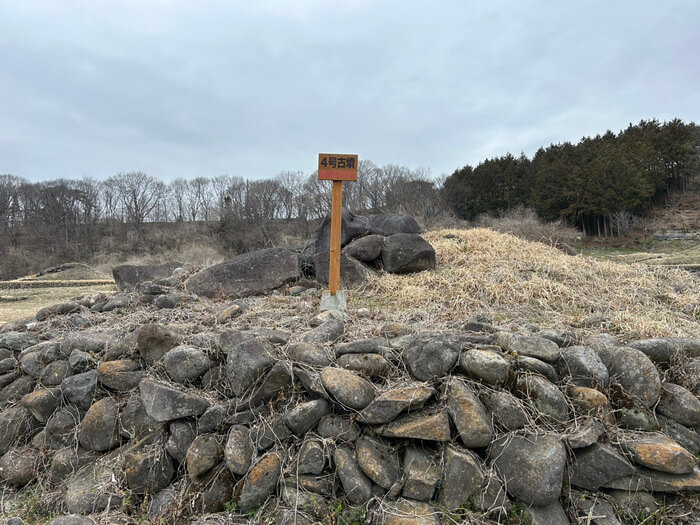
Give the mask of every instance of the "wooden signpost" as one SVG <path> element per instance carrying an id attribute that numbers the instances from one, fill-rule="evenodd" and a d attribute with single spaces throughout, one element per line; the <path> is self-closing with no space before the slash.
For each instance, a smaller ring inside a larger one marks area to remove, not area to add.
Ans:
<path id="1" fill-rule="evenodd" d="M 331 222 L 330 249 L 329 274 L 329 290 L 331 296 L 335 296 L 339 289 L 341 244 L 342 204 L 342 195 L 343 181 L 357 181 L 358 155 L 332 154 L 323 154 L 319 154 L 318 180 L 333 180 L 332 193 Z"/>

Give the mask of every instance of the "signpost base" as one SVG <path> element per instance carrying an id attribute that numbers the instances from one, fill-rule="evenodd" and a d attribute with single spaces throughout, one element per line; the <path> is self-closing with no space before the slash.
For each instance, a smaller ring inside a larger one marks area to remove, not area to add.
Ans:
<path id="1" fill-rule="evenodd" d="M 321 298 L 320 307 L 321 311 L 333 310 L 341 312 L 347 312 L 347 303 L 344 291 L 339 290 L 332 296 L 330 291 L 324 291 Z"/>

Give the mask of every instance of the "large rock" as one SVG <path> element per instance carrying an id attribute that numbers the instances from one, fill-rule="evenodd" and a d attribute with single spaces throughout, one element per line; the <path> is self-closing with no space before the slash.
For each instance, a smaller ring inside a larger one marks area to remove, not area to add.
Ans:
<path id="1" fill-rule="evenodd" d="M 24 332 L 6 332 L 4 333 L 0 333 L 0 348 L 5 348 L 15 352 L 20 352 L 25 349 L 37 344 L 38 342 L 32 334 Z"/>
<path id="2" fill-rule="evenodd" d="M 558 363 L 559 375 L 570 375 L 574 384 L 591 388 L 607 386 L 609 379 L 608 371 L 596 352 L 591 348 L 584 346 L 571 346 L 561 350 L 561 357 Z"/>
<path id="3" fill-rule="evenodd" d="M 435 390 L 429 385 L 416 384 L 396 387 L 384 392 L 373 400 L 370 404 L 361 411 L 359 415 L 359 420 L 367 424 L 381 424 L 388 423 L 400 415 L 403 411 L 421 408 L 426 401 L 435 394 Z"/>
<path id="4" fill-rule="evenodd" d="M 552 341 L 542 337 L 536 336 L 527 336 L 505 332 L 498 332 L 495 337 L 497 343 L 504 351 L 513 352 L 519 355 L 536 358 L 550 363 L 558 360 L 560 353 L 558 345 Z"/>
<path id="5" fill-rule="evenodd" d="M 427 380 L 441 377 L 453 368 L 458 359 L 463 345 L 460 337 L 454 334 L 435 332 L 428 332 L 418 335 L 403 352 L 404 361 L 412 375 L 420 380 Z"/>
<path id="6" fill-rule="evenodd" d="M 168 351 L 162 358 L 167 373 L 171 380 L 181 383 L 195 379 L 202 375 L 209 367 L 209 360 L 204 352 L 199 349 L 187 346 L 178 346 Z"/>
<path id="7" fill-rule="evenodd" d="M 481 400 L 495 418 L 496 422 L 508 430 L 517 430 L 526 426 L 528 420 L 525 409 L 520 401 L 507 391 L 493 391 L 482 394 Z"/>
<path id="8" fill-rule="evenodd" d="M 547 505 L 557 500 L 561 492 L 566 458 L 566 451 L 558 436 L 552 435 L 519 435 L 511 434 L 500 438 L 492 443 L 488 455 L 504 481 L 509 493 L 528 504 L 539 506 Z"/>
<path id="9" fill-rule="evenodd" d="M 398 481 L 401 476 L 401 470 L 398 455 L 389 445 L 375 438 L 363 436 L 356 442 L 356 458 L 359 465 L 362 470 L 372 481 L 386 490 L 388 490 Z"/>
<path id="10" fill-rule="evenodd" d="M 31 437 L 30 432 L 37 426 L 37 422 L 27 409 L 23 407 L 16 406 L 7 408 L 0 413 L 0 455 L 4 454 L 15 444 L 26 441 Z"/>
<path id="11" fill-rule="evenodd" d="M 383 214 L 379 215 L 363 216 L 356 215 L 344 207 L 342 211 L 341 236 L 341 247 L 345 247 L 354 239 L 367 235 L 373 234 L 385 236 L 401 233 L 420 233 L 420 228 L 414 219 L 407 215 L 391 215 Z M 324 218 L 315 233 L 313 239 L 304 250 L 305 258 L 310 259 L 315 254 L 321 252 L 328 252 L 330 248 L 330 236 L 331 218 L 329 213 Z"/>
<path id="12" fill-rule="evenodd" d="M 649 408 L 658 402 L 661 389 L 661 383 L 659 373 L 652 361 L 641 351 L 633 348 L 623 347 L 618 347 L 604 351 L 598 351 L 602 361 L 604 362 L 608 369 L 612 383 L 619 384 L 628 394 L 634 398 L 643 406 Z"/>
<path id="13" fill-rule="evenodd" d="M 130 359 L 122 359 L 124 360 L 104 361 L 97 368 L 97 378 L 100 383 L 106 387 L 119 392 L 126 392 L 137 387 L 140 381 L 145 376 L 145 371 L 141 370 L 139 363 Z"/>
<path id="14" fill-rule="evenodd" d="M 381 255 L 382 263 L 385 271 L 392 273 L 411 273 L 435 268 L 436 264 L 436 258 L 435 251 L 431 245 L 418 234 L 399 233 L 386 238 L 384 244 Z"/>
<path id="15" fill-rule="evenodd" d="M 372 496 L 372 483 L 362 471 L 359 466 L 351 449 L 346 446 L 341 446 L 336 448 L 334 455 L 335 468 L 344 490 L 347 497 L 353 504 L 358 505 L 365 504 Z"/>
<path id="16" fill-rule="evenodd" d="M 474 392 L 461 381 L 453 378 L 448 384 L 447 391 L 447 410 L 455 426 L 464 445 L 468 448 L 476 448 L 488 446 L 493 437 L 493 429 L 490 416 Z"/>
<path id="17" fill-rule="evenodd" d="M 359 261 L 369 263 L 374 261 L 380 257 L 382 249 L 384 245 L 384 237 L 380 235 L 372 234 L 354 240 L 347 245 L 343 251 L 344 254 Z"/>
<path id="18" fill-rule="evenodd" d="M 216 298 L 226 297 L 231 298 L 237 298 L 263 294 L 280 287 L 287 283 L 298 280 L 301 276 L 301 268 L 300 259 L 298 255 L 286 249 L 280 248 L 271 248 L 240 255 L 232 259 L 205 269 L 188 279 L 186 285 L 189 292 L 203 297 Z"/>
<path id="19" fill-rule="evenodd" d="M 676 494 L 681 493 L 687 493 L 696 494 L 700 493 L 700 468 L 696 467 L 691 474 L 672 474 L 645 468 L 639 468 L 636 473 L 623 477 L 618 478 L 605 484 L 604 487 L 608 488 L 633 492 L 640 491 L 646 491 L 668 493 Z"/>
<path id="20" fill-rule="evenodd" d="M 224 457 L 224 447 L 217 436 L 212 434 L 204 434 L 196 437 L 188 448 L 186 455 L 186 464 L 188 475 L 195 481 L 216 466 Z"/>
<path id="21" fill-rule="evenodd" d="M 456 510 L 462 507 L 475 492 L 480 490 L 485 478 L 477 458 L 471 453 L 451 446 L 447 446 L 444 453 L 444 470 L 442 480 L 442 489 L 439 500 L 442 505 L 450 510 Z"/>
<path id="22" fill-rule="evenodd" d="M 405 449 L 403 460 L 405 481 L 402 492 L 403 497 L 421 501 L 428 501 L 432 499 L 440 479 L 440 470 L 438 467 L 439 461 L 428 451 L 422 448 L 414 446 L 410 446 Z"/>
<path id="23" fill-rule="evenodd" d="M 230 385 L 234 393 L 238 396 L 242 396 L 259 377 L 268 369 L 272 367 L 275 362 L 274 356 L 275 352 L 273 346 L 266 340 L 262 338 L 254 338 L 252 339 L 245 339 L 231 348 L 228 353 L 227 364 L 227 372 Z"/>
<path id="24" fill-rule="evenodd" d="M 462 353 L 459 363 L 461 369 L 472 377 L 485 383 L 495 385 L 499 385 L 505 383 L 508 378 L 511 368 L 509 361 L 502 354 L 489 350 L 473 349 Z"/>
<path id="25" fill-rule="evenodd" d="M 302 436 L 314 427 L 315 427 L 321 418 L 330 412 L 330 404 L 324 399 L 318 399 L 305 402 L 299 404 L 288 412 L 283 419 L 285 423 L 292 431 L 296 436 Z"/>
<path id="26" fill-rule="evenodd" d="M 68 302 L 64 303 L 58 303 L 50 305 L 40 309 L 36 314 L 37 321 L 44 321 L 50 317 L 57 315 L 64 315 L 75 312 L 80 309 L 80 304 L 73 302 Z"/>
<path id="27" fill-rule="evenodd" d="M 68 377 L 63 380 L 60 387 L 62 393 L 65 398 L 76 405 L 81 408 L 87 409 L 91 406 L 97 385 L 97 370 L 90 370 L 90 371 Z"/>
<path id="28" fill-rule="evenodd" d="M 440 513 L 429 504 L 409 499 L 400 499 L 396 501 L 386 501 L 382 506 L 382 512 L 381 523 L 384 525 L 441 525 Z"/>
<path id="29" fill-rule="evenodd" d="M 680 445 L 662 434 L 649 434 L 645 435 L 635 435 L 622 442 L 623 448 L 631 455 L 635 463 L 652 469 L 673 474 L 687 474 L 692 473 L 696 463 L 694 456 Z"/>
<path id="30" fill-rule="evenodd" d="M 340 368 L 327 367 L 321 374 L 321 380 L 325 388 L 333 397 L 337 401 L 341 404 L 356 410 L 361 410 L 368 406 L 374 399 L 376 395 L 375 387 L 370 382 L 347 370 Z"/>
<path id="31" fill-rule="evenodd" d="M 81 422 L 78 436 L 80 443 L 85 449 L 99 452 L 106 451 L 118 445 L 120 441 L 118 422 L 118 409 L 116 403 L 110 398 L 103 398 L 92 405 Z"/>
<path id="32" fill-rule="evenodd" d="M 364 282 L 370 274 L 372 272 L 360 262 L 344 254 L 340 255 L 340 280 L 342 288 L 350 288 L 358 286 Z M 330 252 L 321 252 L 313 255 L 313 262 L 315 273 L 315 280 L 322 284 L 327 285 L 329 281 L 329 274 Z"/>
<path id="33" fill-rule="evenodd" d="M 656 408 L 658 412 L 671 419 L 681 424 L 688 426 L 696 426 L 700 425 L 700 400 L 692 393 L 680 385 L 664 382 L 662 386 L 661 394 L 659 402 Z"/>
<path id="34" fill-rule="evenodd" d="M 153 494 L 167 487 L 175 475 L 175 469 L 171 457 L 167 454 L 162 445 L 149 445 L 144 447 L 137 447 L 127 452 L 124 456 L 124 469 L 127 485 L 131 491 L 137 494 Z"/>
<path id="35" fill-rule="evenodd" d="M 280 476 L 282 460 L 278 452 L 270 452 L 258 461 L 247 474 L 237 493 L 238 509 L 243 513 L 249 512 L 259 507 L 274 491 Z"/>
<path id="36" fill-rule="evenodd" d="M 147 281 L 156 281 L 170 276 L 174 270 L 182 265 L 176 262 L 172 262 L 159 265 L 119 265 L 112 270 L 113 276 L 118 288 L 122 291 L 132 289 L 139 283 Z"/>
<path id="37" fill-rule="evenodd" d="M 37 473 L 36 470 L 39 460 L 39 455 L 37 451 L 32 449 L 23 450 L 17 449 L 12 449 L 0 458 L 0 477 L 9 485 L 16 487 L 23 487 L 36 477 Z"/>
<path id="38" fill-rule="evenodd" d="M 61 400 L 60 389 L 56 388 L 40 389 L 23 396 L 21 400 L 21 404 L 30 411 L 35 418 L 41 423 L 45 423 L 58 406 Z"/>
<path id="39" fill-rule="evenodd" d="M 110 509 L 115 510 L 120 508 L 125 497 L 119 486 L 118 480 L 121 476 L 116 461 L 118 451 L 115 451 L 84 467 L 68 481 L 64 502 L 68 512 L 78 514 L 90 514 Z"/>
<path id="40" fill-rule="evenodd" d="M 203 397 L 174 387 L 165 383 L 147 377 L 141 380 L 139 387 L 143 404 L 148 415 L 158 422 L 163 422 L 181 418 L 200 415 L 210 406 L 210 402 Z"/>
<path id="41" fill-rule="evenodd" d="M 535 374 L 526 374 L 517 378 L 516 389 L 519 395 L 525 399 L 529 399 L 536 408 L 542 413 L 558 421 L 566 421 L 569 414 L 569 410 L 566 398 L 558 388 L 552 383 L 543 377 Z"/>
<path id="42" fill-rule="evenodd" d="M 404 438 L 443 442 L 451 440 L 451 434 L 448 413 L 444 410 L 426 410 L 403 416 L 383 426 L 376 428 L 377 435 L 395 438 Z"/>
<path id="43" fill-rule="evenodd" d="M 171 349 L 178 345 L 180 337 L 173 329 L 156 324 L 145 324 L 139 331 L 137 339 L 137 348 L 141 356 L 147 364 L 152 365 L 159 360 Z"/>
<path id="44" fill-rule="evenodd" d="M 596 443 L 588 447 L 575 451 L 575 460 L 572 467 L 570 478 L 572 486 L 592 491 L 596 491 L 607 483 L 617 478 L 630 475 L 634 472 L 634 468 L 622 454 L 607 444 Z"/>

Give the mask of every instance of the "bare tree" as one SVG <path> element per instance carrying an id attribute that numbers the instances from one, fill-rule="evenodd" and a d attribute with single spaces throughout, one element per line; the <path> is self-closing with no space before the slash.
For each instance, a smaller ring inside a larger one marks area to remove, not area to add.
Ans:
<path id="1" fill-rule="evenodd" d="M 164 183 L 139 171 L 126 173 L 120 173 L 110 178 L 117 192 L 117 196 L 125 211 L 127 220 L 133 225 L 138 237 L 142 239 L 143 231 L 143 225 L 160 203 L 166 192 Z"/>

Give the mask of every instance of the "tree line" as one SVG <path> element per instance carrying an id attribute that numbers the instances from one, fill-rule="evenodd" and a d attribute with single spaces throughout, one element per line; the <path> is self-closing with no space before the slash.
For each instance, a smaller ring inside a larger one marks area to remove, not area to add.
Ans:
<path id="1" fill-rule="evenodd" d="M 450 207 L 459 217 L 470 220 L 484 213 L 498 214 L 519 206 L 532 207 L 544 221 L 561 220 L 580 229 L 588 235 L 618 235 L 634 216 L 642 216 L 672 190 L 684 191 L 700 172 L 700 127 L 675 119 L 661 124 L 658 120 L 642 121 L 615 134 L 610 131 L 592 138 L 584 137 L 576 144 L 566 142 L 539 149 L 531 159 L 523 154 L 517 157 L 509 154 L 485 160 L 474 167 L 468 165 L 455 171 L 444 183 L 445 196 Z"/>
<path id="2" fill-rule="evenodd" d="M 101 250 L 119 249 L 124 252 L 158 248 L 152 245 L 163 237 L 154 234 L 167 231 L 170 244 L 175 238 L 190 242 L 193 237 L 203 235 L 220 244 L 224 252 L 235 253 L 277 244 L 282 237 L 309 238 L 316 224 L 330 209 L 331 183 L 317 180 L 316 172 L 285 171 L 272 178 L 252 180 L 226 175 L 214 177 L 178 178 L 167 183 L 140 171 L 115 174 L 103 181 L 87 178 L 77 180 L 61 179 L 33 183 L 14 175 L 0 175 L 0 253 L 23 248 L 50 255 L 50 261 L 85 260 Z M 378 166 L 366 159 L 358 165 L 358 181 L 344 186 L 344 204 L 354 210 L 376 212 L 407 213 L 428 219 L 444 210 L 440 189 L 427 170 L 395 165 Z"/>

